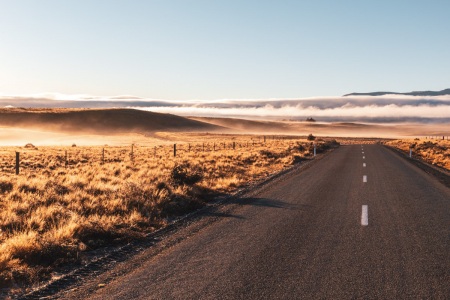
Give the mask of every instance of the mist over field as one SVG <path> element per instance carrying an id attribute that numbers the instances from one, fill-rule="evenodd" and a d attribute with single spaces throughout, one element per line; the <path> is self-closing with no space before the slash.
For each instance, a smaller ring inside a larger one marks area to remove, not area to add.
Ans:
<path id="1" fill-rule="evenodd" d="M 294 99 L 262 99 L 212 100 L 163 100 L 143 98 L 126 95 L 112 97 L 107 96 L 74 95 L 52 94 L 41 94 L 39 95 L 7 96 L 0 96 L 0 107 L 73 108 L 134 108 L 156 112 L 198 117 L 235 117 L 251 119 L 292 120 L 303 120 L 308 117 L 312 117 L 319 121 L 332 122 L 402 123 L 408 122 L 421 123 L 450 123 L 450 95 L 442 96 L 412 96 L 398 95 L 364 96 L 321 97 Z"/>

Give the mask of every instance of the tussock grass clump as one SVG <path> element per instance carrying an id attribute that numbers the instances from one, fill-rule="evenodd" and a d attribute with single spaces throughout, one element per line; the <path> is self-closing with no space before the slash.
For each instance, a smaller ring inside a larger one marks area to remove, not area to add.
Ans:
<path id="1" fill-rule="evenodd" d="M 177 156 L 173 158 L 173 146 L 143 147 L 134 144 L 133 155 L 130 155 L 130 147 L 106 147 L 104 160 L 102 147 L 42 147 L 35 149 L 0 148 L 0 287 L 22 284 L 29 285 L 37 280 L 49 278 L 53 269 L 63 264 L 82 260 L 86 251 L 109 245 L 142 238 L 146 234 L 164 226 L 175 217 L 203 206 L 217 195 L 229 193 L 251 182 L 265 178 L 269 175 L 311 156 L 310 145 L 308 141 L 278 140 L 256 143 L 248 137 L 231 137 L 210 135 L 207 143 L 177 144 Z M 14 172 L 15 151 L 21 151 L 21 173 L 17 177 Z M 321 150 L 333 146 L 333 142 L 322 141 L 317 144 Z"/>
<path id="2" fill-rule="evenodd" d="M 202 170 L 198 166 L 194 167 L 191 167 L 189 163 L 183 163 L 185 164 L 178 165 L 173 168 L 171 172 L 171 179 L 173 182 L 175 186 L 186 185 L 191 186 L 199 182 L 203 179 Z"/>
<path id="3" fill-rule="evenodd" d="M 3 194 L 12 191 L 13 187 L 13 184 L 5 179 L 1 179 L 0 177 L 0 194 Z"/>

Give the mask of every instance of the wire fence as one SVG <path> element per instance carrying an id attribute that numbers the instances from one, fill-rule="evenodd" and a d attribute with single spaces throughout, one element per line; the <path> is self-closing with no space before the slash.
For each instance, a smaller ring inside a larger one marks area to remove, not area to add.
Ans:
<path id="1" fill-rule="evenodd" d="M 220 140 L 191 143 L 177 143 L 169 145 L 142 146 L 135 144 L 127 146 L 77 146 L 57 147 L 47 146 L 38 148 L 28 143 L 25 147 L 6 147 L 0 150 L 0 173 L 9 174 L 18 174 L 25 170 L 29 171 L 46 169 L 53 170 L 60 168 L 76 168 L 82 166 L 117 163 L 144 164 L 150 160 L 181 159 L 189 160 L 189 156 L 196 157 L 202 154 L 214 154 L 221 155 L 225 153 L 229 155 L 238 155 L 244 152 L 268 149 L 275 151 L 280 150 L 287 150 L 298 145 L 299 141 L 306 137 L 292 136 L 262 136 L 249 139 Z"/>

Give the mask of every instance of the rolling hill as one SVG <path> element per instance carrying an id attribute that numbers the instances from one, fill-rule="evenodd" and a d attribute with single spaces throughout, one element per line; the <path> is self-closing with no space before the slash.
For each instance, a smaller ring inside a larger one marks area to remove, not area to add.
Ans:
<path id="1" fill-rule="evenodd" d="M 0 109 L 0 126 L 43 129 L 47 130 L 63 132 L 111 133 L 146 133 L 160 131 L 214 131 L 222 128 L 219 126 L 170 114 L 157 113 L 132 109 L 36 109 L 14 108 L 8 108 L 6 109 Z"/>

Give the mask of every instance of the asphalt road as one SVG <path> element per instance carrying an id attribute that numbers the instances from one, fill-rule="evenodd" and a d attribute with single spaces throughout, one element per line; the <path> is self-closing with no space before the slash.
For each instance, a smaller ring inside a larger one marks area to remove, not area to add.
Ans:
<path id="1" fill-rule="evenodd" d="M 143 259 L 123 276 L 119 276 L 88 295 L 80 288 L 64 298 L 115 299 L 450 299 L 450 190 L 434 178 L 391 151 L 379 145 L 341 146 L 308 169 L 290 174 L 252 198 L 241 199 L 242 205 L 229 214 L 155 256 Z M 367 219 L 362 214 L 363 205 L 367 205 Z"/>

